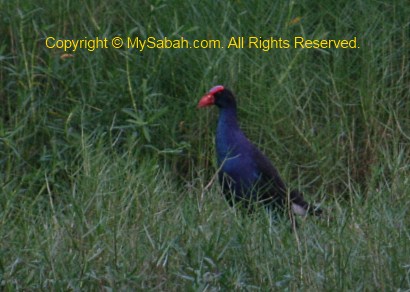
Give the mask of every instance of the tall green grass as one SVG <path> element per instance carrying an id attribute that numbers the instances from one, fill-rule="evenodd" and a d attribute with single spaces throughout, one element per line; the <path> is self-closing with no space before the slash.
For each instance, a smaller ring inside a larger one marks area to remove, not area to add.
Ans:
<path id="1" fill-rule="evenodd" d="M 363 0 L 356 2 L 343 1 L 257 2 L 138 1 L 132 4 L 119 1 L 56 2 L 0 1 L 0 167 L 0 287 L 4 290 L 93 290 L 97 289 L 208 290 L 405 290 L 410 289 L 409 201 L 410 151 L 409 5 L 403 0 L 380 3 Z M 303 191 L 308 200 L 319 202 L 326 211 L 324 219 L 301 218 L 298 231 L 292 234 L 288 221 L 279 219 L 275 222 L 262 209 L 251 218 L 228 206 L 217 183 L 209 184 L 216 170 L 213 140 L 217 109 L 197 111 L 196 104 L 203 93 L 215 84 L 224 84 L 238 95 L 240 123 L 247 135 L 271 158 L 288 184 Z M 296 36 L 314 39 L 358 39 L 360 49 L 303 50 L 297 49 L 273 49 L 267 53 L 257 49 L 153 49 L 142 52 L 132 49 L 78 50 L 72 58 L 62 58 L 64 51 L 47 49 L 44 42 L 48 36 L 71 39 L 149 36 L 194 39 L 219 39 L 226 44 L 231 36 L 255 36 L 291 39 Z"/>

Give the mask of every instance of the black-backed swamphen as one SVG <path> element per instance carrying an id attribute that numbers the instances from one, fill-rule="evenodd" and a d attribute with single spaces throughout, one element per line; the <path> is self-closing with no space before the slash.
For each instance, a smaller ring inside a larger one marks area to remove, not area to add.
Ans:
<path id="1" fill-rule="evenodd" d="M 294 223 L 292 213 L 305 216 L 308 212 L 319 216 L 322 210 L 316 209 L 305 201 L 301 193 L 295 190 L 289 192 L 276 169 L 269 160 L 255 145 L 250 142 L 239 127 L 237 117 L 237 109 L 235 97 L 231 91 L 220 85 L 214 87 L 205 95 L 200 100 L 197 107 L 200 108 L 215 105 L 219 108 L 219 116 L 216 134 L 216 143 L 217 161 L 219 168 L 218 176 L 224 192 L 229 202 L 240 202 L 251 209 L 254 203 L 262 203 L 269 208 L 281 210 L 287 212 Z"/>

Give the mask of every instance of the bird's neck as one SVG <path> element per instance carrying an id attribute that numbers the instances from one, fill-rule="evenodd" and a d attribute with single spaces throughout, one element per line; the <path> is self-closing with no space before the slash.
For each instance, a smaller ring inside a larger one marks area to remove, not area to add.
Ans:
<path id="1" fill-rule="evenodd" d="M 238 123 L 237 118 L 236 108 L 221 108 L 220 110 L 217 128 L 216 139 L 216 147 L 219 164 L 223 159 L 231 155 L 234 155 L 237 141 L 242 132 L 240 131 Z"/>
<path id="2" fill-rule="evenodd" d="M 221 108 L 220 110 L 218 122 L 218 126 L 217 130 L 218 132 L 220 131 L 224 133 L 222 134 L 227 134 L 226 132 L 234 130 L 239 129 L 237 118 L 237 112 L 236 108 Z"/>

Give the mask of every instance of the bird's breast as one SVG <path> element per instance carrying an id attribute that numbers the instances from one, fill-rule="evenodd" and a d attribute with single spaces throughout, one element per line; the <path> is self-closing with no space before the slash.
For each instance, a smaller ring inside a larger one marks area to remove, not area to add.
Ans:
<path id="1" fill-rule="evenodd" d="M 254 162 L 250 156 L 246 151 L 241 151 L 240 147 L 235 147 L 237 148 L 233 148 L 221 151 L 218 156 L 218 164 L 222 173 L 228 176 L 233 179 L 234 183 L 239 183 L 247 185 L 245 186 L 250 186 L 259 178 L 259 174 L 255 166 Z"/>
<path id="2" fill-rule="evenodd" d="M 218 123 L 216 138 L 216 145 L 217 159 L 221 174 L 227 175 L 232 179 L 234 184 L 238 183 L 242 185 L 251 186 L 253 182 L 258 179 L 259 175 L 255 165 L 255 162 L 252 158 L 252 146 L 241 130 L 239 128 L 236 123 L 230 123 L 226 119 L 226 115 L 222 115 Z"/>

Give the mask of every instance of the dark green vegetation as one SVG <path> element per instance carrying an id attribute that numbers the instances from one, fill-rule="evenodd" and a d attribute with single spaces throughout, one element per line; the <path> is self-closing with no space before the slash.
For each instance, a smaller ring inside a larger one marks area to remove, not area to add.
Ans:
<path id="1" fill-rule="evenodd" d="M 403 291 L 410 288 L 410 146 L 410 41 L 409 6 L 407 0 L 378 1 L 217 1 L 135 1 L 131 4 L 121 1 L 4 1 L 0 2 L 0 244 L 0 290 L 26 289 L 87 290 L 110 288 L 119 289 L 145 288 L 167 290 L 254 289 Z M 239 115 L 244 131 L 274 162 L 285 180 L 293 187 L 304 191 L 308 200 L 319 202 L 327 209 L 327 218 L 300 220 L 299 232 L 291 234 L 288 221 L 271 223 L 264 211 L 259 212 L 251 219 L 228 207 L 218 184 L 208 184 L 216 171 L 213 144 L 216 109 L 199 111 L 195 107 L 202 94 L 215 84 L 224 84 L 233 89 L 239 99 Z M 231 36 L 257 36 L 290 39 L 299 35 L 311 39 L 350 39 L 356 36 L 361 49 L 273 49 L 267 52 L 257 49 L 152 49 L 139 52 L 135 49 L 76 50 L 73 58 L 61 58 L 63 51 L 45 48 L 45 37 L 76 39 L 118 36 L 197 39 L 219 39 L 226 44 Z"/>

